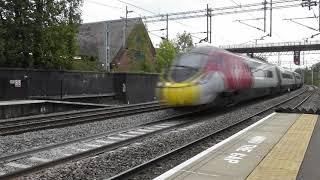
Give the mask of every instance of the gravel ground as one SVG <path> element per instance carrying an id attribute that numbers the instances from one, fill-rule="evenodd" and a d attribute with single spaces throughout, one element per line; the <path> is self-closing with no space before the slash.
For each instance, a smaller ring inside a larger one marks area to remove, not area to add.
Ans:
<path id="1" fill-rule="evenodd" d="M 316 104 L 315 102 L 317 108 L 319 108 L 320 110 L 320 104 L 319 97 L 317 102 L 316 100 Z M 320 96 L 320 89 L 316 90 L 318 91 L 317 94 L 318 92 L 318 96 Z"/>
<path id="2" fill-rule="evenodd" d="M 186 149 L 173 154 L 159 161 L 158 161 L 154 164 L 149 166 L 145 169 L 131 176 L 126 178 L 127 179 L 137 180 L 146 179 L 152 179 L 158 176 L 180 164 L 207 149 L 238 132 L 243 129 L 258 121 L 264 117 L 269 113 L 264 113 L 266 114 L 251 119 L 248 121 L 243 122 L 236 126 L 220 132 L 214 135 L 209 137 L 202 141 L 194 144 Z"/>
<path id="3" fill-rule="evenodd" d="M 143 124 L 156 121 L 161 118 L 163 118 L 180 113 L 171 109 L 165 109 L 167 110 L 162 110 L 135 115 L 116 118 L 109 119 L 102 121 L 95 122 L 61 128 L 52 129 L 33 132 L 24 133 L 19 135 L 0 136 L 0 152 L 1 156 L 5 156 L 6 154 L 28 150 L 28 149 L 42 146 L 54 143 L 62 142 L 84 137 L 104 132 L 109 132 L 126 128 L 134 127 Z"/>
<path id="4" fill-rule="evenodd" d="M 319 90 L 315 90 L 314 94 L 306 101 L 299 107 L 297 108 L 300 109 L 312 109 L 316 111 L 316 110 L 320 108 L 320 103 L 319 98 L 320 100 L 320 93 L 319 95 L 320 91 Z"/>
<path id="5" fill-rule="evenodd" d="M 319 102 L 320 97 L 320 93 L 319 89 L 315 89 L 311 88 L 309 91 L 303 94 L 299 97 L 292 100 L 282 105 L 280 111 L 283 112 L 288 112 L 307 113 L 315 113 L 320 112 L 320 100 Z M 293 109 L 293 108 L 306 98 L 309 96 L 310 95 L 311 95 L 305 102 L 295 109 Z"/>
<path id="6" fill-rule="evenodd" d="M 188 120 L 196 122 L 190 126 L 169 131 L 144 140 L 130 146 L 117 149 L 111 152 L 104 153 L 94 157 L 88 158 L 82 160 L 61 165 L 21 178 L 22 179 L 96 179 L 109 177 L 137 165 L 149 160 L 192 141 L 236 122 L 270 106 L 302 91 L 300 89 L 289 94 L 285 94 L 279 97 L 254 104 L 248 105 L 243 104 L 237 106 L 236 110 L 213 117 L 214 112 L 207 111 L 200 116 L 191 118 Z M 246 124 L 239 128 L 228 130 L 227 134 L 231 135 L 241 129 L 246 127 L 262 117 L 255 117 L 250 123 Z M 155 169 L 158 172 L 153 172 L 142 177 L 139 179 L 148 179 L 156 175 L 153 173 L 159 174 L 167 170 L 167 169 L 160 167 Z M 225 134 L 220 134 L 214 138 L 216 142 L 212 142 L 212 145 L 228 136 Z M 174 164 L 184 161 L 185 159 L 179 160 L 181 159 L 173 158 L 178 160 Z M 201 148 L 196 151 L 199 152 L 205 148 L 199 147 Z M 209 147 L 209 145 L 205 145 L 204 147 Z M 167 163 L 169 167 L 171 165 Z"/>
<path id="7" fill-rule="evenodd" d="M 294 107 L 303 100 L 311 94 L 313 92 L 308 91 L 302 94 L 298 97 L 291 100 L 280 106 L 283 108 L 292 108 Z"/>

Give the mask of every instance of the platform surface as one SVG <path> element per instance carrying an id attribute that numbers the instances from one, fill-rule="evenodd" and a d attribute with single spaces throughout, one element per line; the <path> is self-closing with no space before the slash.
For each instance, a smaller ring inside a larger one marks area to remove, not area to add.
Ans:
<path id="1" fill-rule="evenodd" d="M 21 104 L 28 104 L 39 103 L 43 103 L 47 101 L 44 100 L 12 100 L 8 101 L 0 101 L 0 106 L 14 105 Z"/>
<path id="2" fill-rule="evenodd" d="M 234 135 L 190 159 L 156 178 L 158 180 L 165 179 L 208 180 L 210 179 L 229 180 L 252 179 L 250 180 L 263 179 L 320 179 L 319 157 L 320 139 L 320 123 L 317 122 L 318 115 L 301 114 L 273 113 Z"/>
<path id="3" fill-rule="evenodd" d="M 109 107 L 113 105 L 101 104 L 92 103 L 74 102 L 64 101 L 46 100 L 10 100 L 8 101 L 0 101 L 0 106 L 4 106 L 19 105 L 30 104 L 47 103 L 55 103 L 62 104 L 79 105 L 90 106 L 105 107 Z"/>

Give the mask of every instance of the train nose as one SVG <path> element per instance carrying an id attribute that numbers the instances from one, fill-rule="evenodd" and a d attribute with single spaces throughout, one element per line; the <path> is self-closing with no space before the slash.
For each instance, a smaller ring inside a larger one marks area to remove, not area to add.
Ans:
<path id="1" fill-rule="evenodd" d="M 195 105 L 199 99 L 199 94 L 200 96 L 199 90 L 199 86 L 195 84 L 191 83 L 165 83 L 164 87 L 161 90 L 161 100 L 162 100 L 168 104 L 166 105 L 173 106 L 182 106 Z"/>

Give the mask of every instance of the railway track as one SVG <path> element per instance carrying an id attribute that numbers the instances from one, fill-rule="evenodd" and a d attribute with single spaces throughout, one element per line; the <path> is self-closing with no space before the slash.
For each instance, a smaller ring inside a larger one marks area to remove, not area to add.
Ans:
<path id="1" fill-rule="evenodd" d="M 292 103 L 292 105 L 286 105 L 282 106 L 275 110 L 278 112 L 291 113 L 304 113 L 319 114 L 319 109 L 314 107 L 310 108 L 308 105 L 308 99 L 309 101 L 311 97 L 315 96 L 318 92 L 318 90 L 314 88 L 312 89 L 310 89 L 306 96 L 302 98 L 302 100 L 297 103 Z M 313 109 L 314 108 L 316 109 Z"/>
<path id="2" fill-rule="evenodd" d="M 131 144 L 138 140 L 161 132 L 180 127 L 192 122 L 188 121 L 178 120 L 175 121 L 171 119 L 177 118 L 180 119 L 188 115 L 194 114 L 201 111 L 201 109 L 196 109 L 196 110 L 173 116 L 161 120 L 136 127 L 113 132 L 104 133 L 71 141 L 58 144 L 49 145 L 45 147 L 38 148 L 23 152 L 13 154 L 6 156 L 0 157 L 0 179 L 8 179 L 17 177 L 31 173 L 46 168 L 51 167 L 55 165 L 64 163 L 72 160 L 76 160 L 97 155 L 98 154 Z"/>
<path id="3" fill-rule="evenodd" d="M 114 107 L 103 108 L 87 110 L 83 110 L 75 112 L 69 112 L 57 113 L 45 115 L 41 115 L 29 117 L 17 118 L 12 119 L 0 120 L 0 136 L 15 134 L 23 133 L 25 132 L 52 128 L 72 125 L 91 122 L 102 120 L 109 118 L 131 115 L 139 113 L 154 111 L 164 109 L 168 107 L 162 105 L 157 102 L 148 102 L 150 103 L 145 103 L 130 105 Z"/>
<path id="4" fill-rule="evenodd" d="M 181 127 L 184 127 L 194 123 L 193 121 L 183 120 L 183 117 L 189 117 L 202 111 L 204 109 L 194 109 L 194 110 L 160 120 L 156 122 L 150 123 L 136 127 L 113 132 L 105 133 L 58 144 L 54 144 L 39 148 L 6 156 L 0 157 L 0 179 L 6 179 L 19 177 L 57 165 L 65 163 L 70 161 L 74 161 L 88 157 L 92 157 L 102 153 L 106 153 L 118 148 L 125 147 L 136 142 L 160 133 Z M 287 99 L 275 105 L 248 117 L 235 124 L 228 126 L 227 128 L 221 129 L 215 132 L 163 155 L 135 167 L 110 178 L 111 179 L 123 179 L 160 160 L 189 147 L 189 146 L 226 129 L 235 126 L 240 123 L 271 110 L 273 108 L 291 100 L 306 92 L 304 91 L 295 96 Z"/>
<path id="5" fill-rule="evenodd" d="M 293 107 L 293 109 L 296 109 L 300 107 L 309 99 L 311 98 L 309 97 L 312 97 L 315 93 L 315 91 L 312 92 L 308 94 L 310 95 L 306 95 L 308 96 L 305 98 L 300 102 Z"/>
<path id="6" fill-rule="evenodd" d="M 283 101 L 265 109 L 254 114 L 244 118 L 237 122 L 226 127 L 220 129 L 216 131 L 198 139 L 173 150 L 167 153 L 152 159 L 144 163 L 127 170 L 112 177 L 105 179 L 112 180 L 129 179 L 133 177 L 136 173 L 137 174 L 148 167 L 154 167 L 153 165 L 157 164 L 160 161 L 167 158 L 174 157 L 173 154 L 178 154 L 200 142 L 205 140 L 215 135 L 216 134 L 226 130 L 234 127 L 251 119 L 260 115 L 264 114 L 281 105 L 293 99 L 298 97 L 303 94 L 307 92 L 307 90 L 306 90 L 293 97 L 287 99 Z M 306 98 L 300 102 L 301 104 L 306 101 Z M 308 98 L 310 98 L 309 94 Z"/>

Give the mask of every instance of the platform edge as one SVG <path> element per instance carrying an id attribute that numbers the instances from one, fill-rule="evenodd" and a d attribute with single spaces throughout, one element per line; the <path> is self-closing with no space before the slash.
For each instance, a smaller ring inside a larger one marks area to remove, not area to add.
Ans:
<path id="1" fill-rule="evenodd" d="M 251 125 L 244 129 L 240 131 L 226 139 L 220 142 L 204 151 L 191 158 L 166 172 L 159 176 L 153 179 L 154 180 L 162 180 L 168 178 L 182 169 L 191 163 L 192 163 L 206 155 L 212 151 L 216 149 L 230 141 L 240 135 L 255 127 L 276 114 L 278 113 L 274 112 L 273 113 L 265 117 Z"/>

